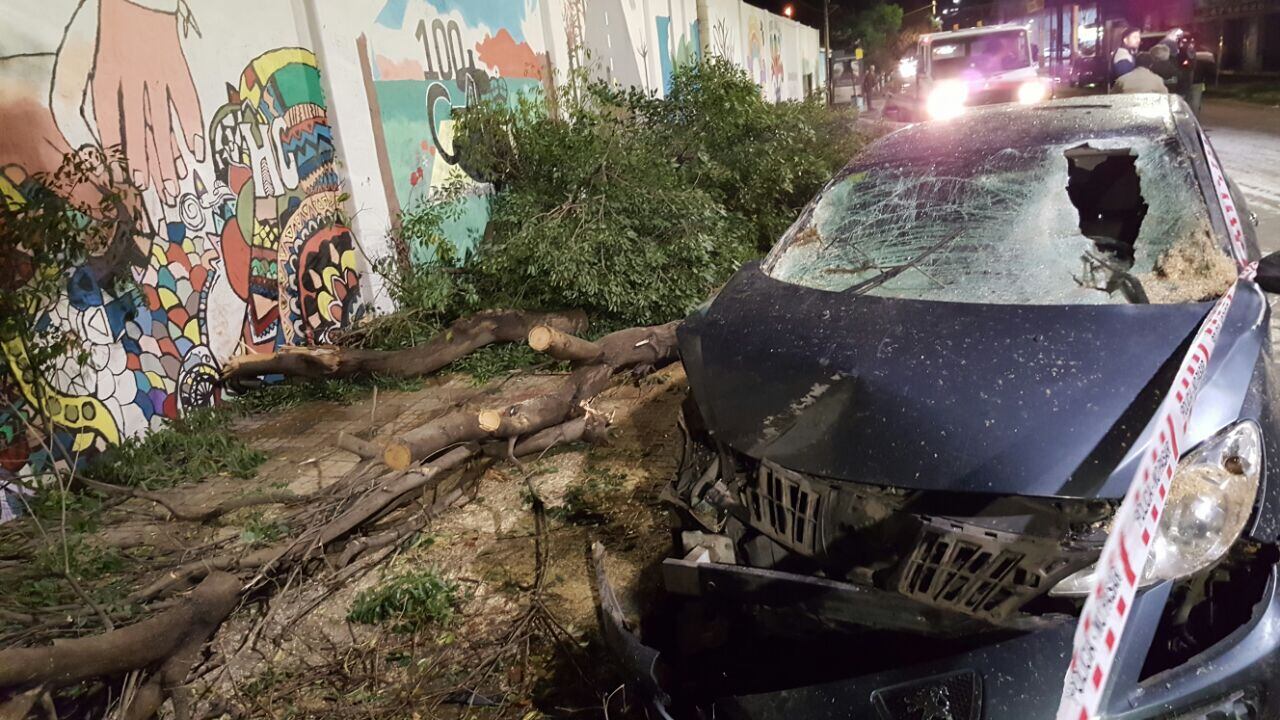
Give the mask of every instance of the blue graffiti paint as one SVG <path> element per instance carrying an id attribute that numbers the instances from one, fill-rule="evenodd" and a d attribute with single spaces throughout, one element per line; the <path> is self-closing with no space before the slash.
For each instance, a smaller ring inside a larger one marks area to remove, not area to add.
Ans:
<path id="1" fill-rule="evenodd" d="M 670 16 L 657 16 L 656 23 L 658 38 L 659 54 L 661 71 L 664 85 L 664 94 L 671 91 L 673 68 L 671 53 L 670 34 L 671 20 Z"/>
<path id="2" fill-rule="evenodd" d="M 375 20 L 376 23 L 382 26 L 394 29 L 398 29 L 402 27 L 407 7 L 408 0 L 388 0 L 383 8 L 379 13 Z"/>
<path id="3" fill-rule="evenodd" d="M 425 0 L 441 12 L 458 11 L 467 25 L 486 25 L 495 32 L 499 29 L 506 29 L 518 43 L 524 40 L 522 24 L 526 16 L 526 0 L 485 0 L 478 2 L 474 0 Z"/>
<path id="4" fill-rule="evenodd" d="M 486 26 L 496 33 L 500 29 L 506 29 L 518 43 L 524 40 L 522 24 L 527 14 L 527 9 L 535 4 L 537 0 L 421 0 L 442 13 L 457 11 L 462 17 L 464 23 L 471 26 L 482 25 Z M 393 29 L 403 28 L 409 0 L 388 0 L 374 21 L 379 25 Z"/>

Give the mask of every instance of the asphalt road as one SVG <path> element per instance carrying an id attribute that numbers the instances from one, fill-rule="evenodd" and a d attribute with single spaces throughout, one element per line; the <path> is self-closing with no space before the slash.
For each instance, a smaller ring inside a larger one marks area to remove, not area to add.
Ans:
<path id="1" fill-rule="evenodd" d="M 1244 193 L 1250 210 L 1259 217 L 1258 236 L 1263 253 L 1280 250 L 1280 108 L 1220 100 L 1204 102 L 1200 119 L 1228 175 Z"/>

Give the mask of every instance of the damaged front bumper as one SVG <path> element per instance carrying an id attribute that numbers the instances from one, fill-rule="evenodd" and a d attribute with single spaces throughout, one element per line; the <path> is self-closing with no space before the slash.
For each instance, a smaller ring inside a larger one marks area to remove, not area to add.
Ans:
<path id="1" fill-rule="evenodd" d="M 604 571 L 604 549 L 598 545 L 593 554 L 603 636 L 637 689 L 642 691 L 653 717 L 706 717 L 763 720 L 798 718 L 813 720 L 868 718 L 883 720 L 967 720 L 1011 718 L 1052 718 L 1056 712 L 1075 628 L 1074 616 L 1040 617 L 1035 626 L 963 652 L 867 674 L 754 694 L 680 699 L 679 711 L 660 680 L 667 669 L 657 650 L 644 644 L 625 622 L 622 609 Z M 1277 592 L 1277 572 L 1274 565 L 1250 621 L 1187 663 L 1139 681 L 1144 660 L 1170 591 L 1170 583 L 1153 586 L 1139 595 L 1113 672 L 1116 680 L 1106 700 L 1106 718 L 1129 720 L 1156 718 L 1236 720 L 1280 717 L 1280 691 L 1273 689 L 1280 666 L 1280 596 Z M 873 626 L 875 609 L 881 601 L 852 586 L 811 577 L 687 559 L 667 561 L 664 570 L 669 590 L 698 597 L 726 592 L 740 603 L 758 605 L 814 604 L 826 611 L 850 614 Z M 922 607 L 915 611 L 894 613 L 896 627 L 909 632 L 913 624 L 928 625 L 931 609 Z M 876 653 L 877 647 L 853 645 L 849 653 Z"/>

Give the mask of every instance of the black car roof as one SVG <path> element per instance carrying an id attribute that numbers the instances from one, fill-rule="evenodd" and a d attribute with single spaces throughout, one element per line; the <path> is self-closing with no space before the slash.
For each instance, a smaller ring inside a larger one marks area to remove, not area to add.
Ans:
<path id="1" fill-rule="evenodd" d="M 1179 96 L 1147 93 L 1088 96 L 1058 100 L 1030 106 L 1013 103 L 970 108 L 962 115 L 951 120 L 920 123 L 894 132 L 868 147 L 858 159 L 858 165 L 925 161 L 943 154 L 977 154 L 1011 148 L 1019 149 L 1123 137 L 1161 139 L 1175 136 L 1179 123 L 1189 120 L 1184 101 Z"/>

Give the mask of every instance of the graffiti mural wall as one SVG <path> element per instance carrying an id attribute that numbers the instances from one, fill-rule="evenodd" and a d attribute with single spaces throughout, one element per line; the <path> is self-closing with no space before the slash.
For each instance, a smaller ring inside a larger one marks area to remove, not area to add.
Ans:
<path id="1" fill-rule="evenodd" d="M 798 100 L 821 88 L 818 31 L 734 0 L 707 0 L 707 17 L 699 18 L 697 0 L 490 0 L 481 3 L 458 0 L 377 0 L 378 12 L 366 19 L 350 18 L 353 24 L 370 28 L 360 37 L 367 56 L 365 81 L 372 89 L 372 129 L 379 154 L 387 157 L 394 191 L 387 204 L 389 216 L 413 206 L 447 183 L 470 183 L 465 215 L 447 231 L 452 241 L 465 250 L 482 233 L 487 215 L 486 187 L 471 180 L 457 165 L 452 133 L 453 112 L 484 96 L 510 100 L 521 94 L 546 92 L 549 85 L 577 72 L 664 95 L 676 68 L 710 53 L 726 57 L 746 69 L 769 101 Z M 410 247 L 411 256 L 419 257 L 423 249 Z"/>
<path id="2" fill-rule="evenodd" d="M 111 181 L 135 201 L 127 234 L 66 275 L 63 297 L 38 311 L 39 324 L 73 333 L 82 351 L 59 361 L 52 377 L 37 379 L 26 367 L 29 349 L 11 337 L 0 342 L 0 473 L 27 472 L 48 462 L 45 439 L 28 436 L 27 420 L 38 415 L 52 419 L 54 446 L 77 452 L 110 446 L 221 398 L 218 371 L 230 356 L 331 340 L 335 331 L 365 312 L 391 310 L 373 263 L 399 250 L 389 241 L 400 213 L 447 185 L 463 193 L 465 210 L 445 231 L 459 249 L 474 244 L 487 223 L 489 188 L 462 171 L 452 132 L 457 111 L 482 98 L 550 97 L 555 83 L 576 72 L 663 95 L 676 69 L 709 53 L 729 58 L 750 72 L 768 100 L 800 99 L 820 85 L 817 31 L 733 0 L 219 0 L 42 0 L 37 3 L 9 3 L 0 30 L 0 201 L 12 208 L 28 207 L 41 174 L 54 171 L 68 154 L 117 152 L 128 168 Z M 4 268 L 4 280 L 22 283 L 34 269 Z M 0 521 L 12 511 L 0 488 Z M 410 259 L 422 259 L 427 248 L 407 248 Z"/>
<path id="3" fill-rule="evenodd" d="M 453 137 L 453 113 L 482 97 L 512 97 L 523 92 L 540 92 L 547 67 L 540 13 L 524 0 L 495 0 L 481 4 L 456 0 L 385 0 L 365 33 L 370 83 L 381 122 L 373 127 L 377 142 L 386 154 L 398 209 L 408 209 L 448 182 L 465 186 L 464 214 L 445 230 L 461 246 L 469 246 L 484 226 L 487 210 L 486 189 L 472 182 L 457 166 Z M 409 248 L 411 259 L 418 259 L 425 248 Z"/>
<path id="4" fill-rule="evenodd" d="M 185 411 L 218 401 L 216 378 L 220 364 L 236 353 L 269 351 L 284 344 L 321 342 L 359 312 L 361 261 L 355 239 L 343 220 L 343 186 L 315 55 L 303 47 L 288 3 L 228 2 L 194 9 L 184 0 L 45 0 L 0 26 L 0 198 L 18 208 L 36 191 L 35 174 L 54 171 L 67 153 L 117 147 L 128 169 L 117 181 L 141 202 L 130 247 L 113 266 L 96 256 L 66 277 L 65 297 L 41 312 L 41 321 L 72 332 L 87 352 L 61 360 L 47 385 L 23 372 L 26 349 L 16 340 L 3 343 L 3 360 L 11 370 L 0 420 L 0 462 L 8 473 L 45 460 L 42 448 L 25 430 L 25 419 L 39 412 L 52 418 L 57 446 L 81 452 L 140 434 Z M 106 275 L 126 278 L 124 283 L 108 282 Z"/>

